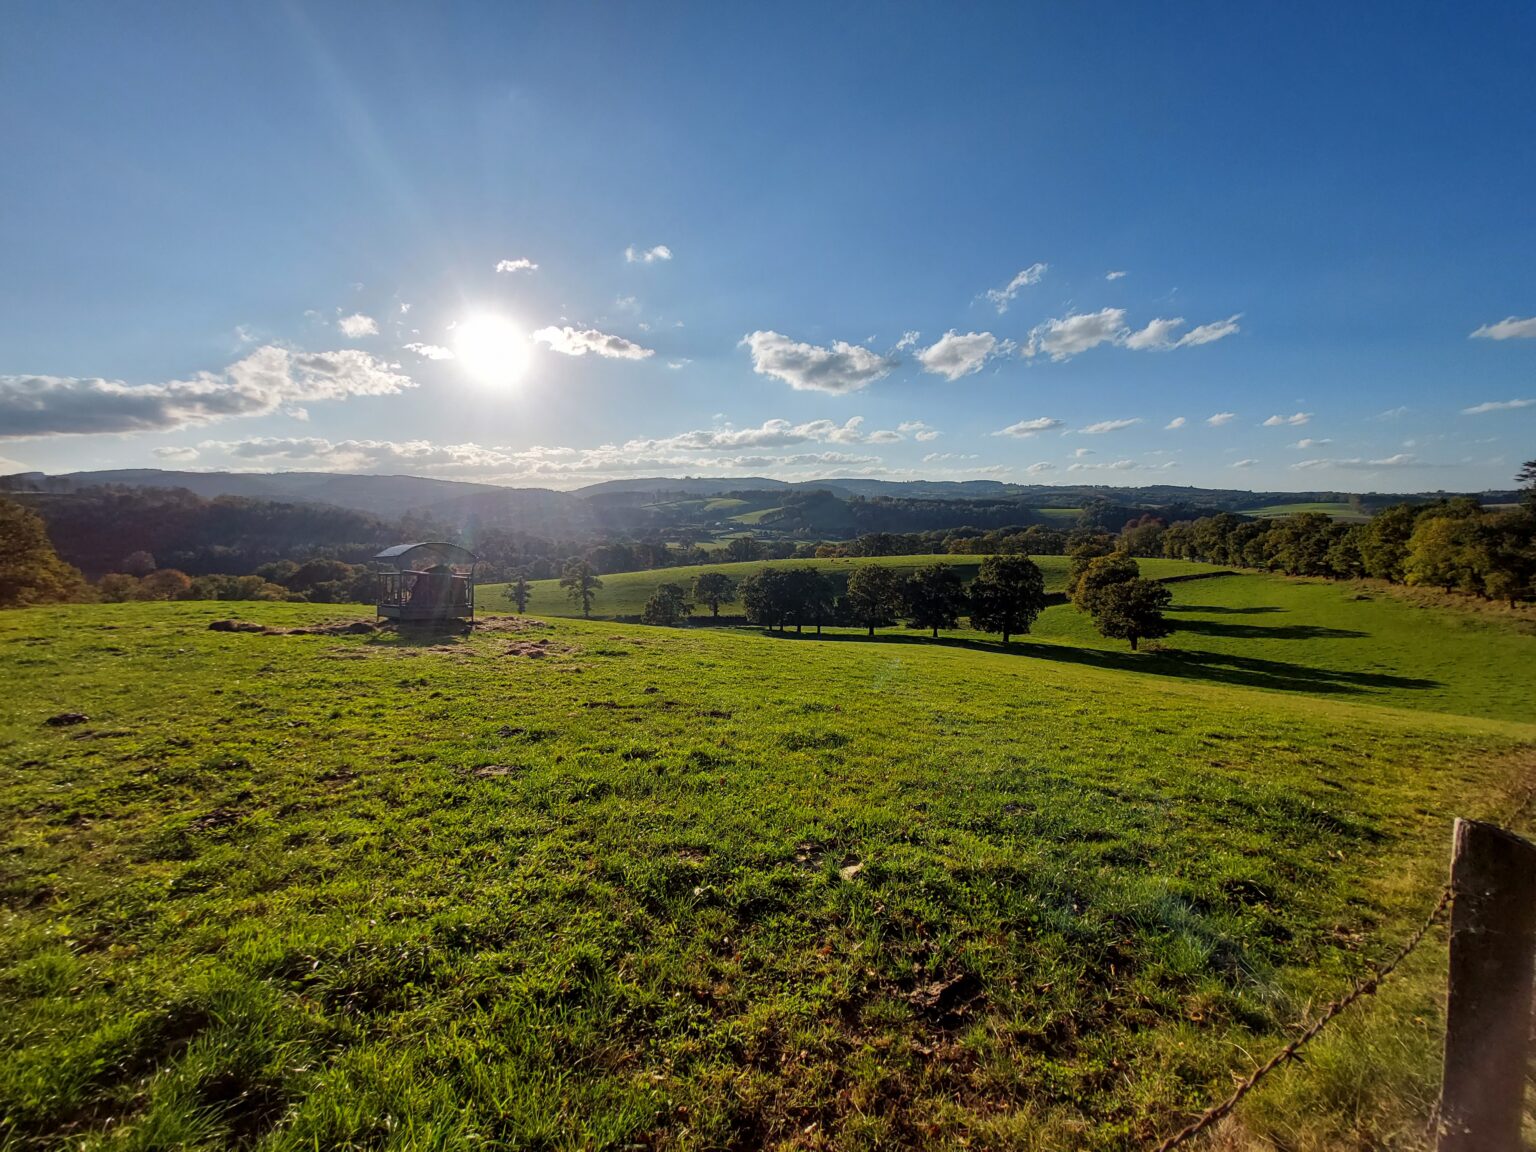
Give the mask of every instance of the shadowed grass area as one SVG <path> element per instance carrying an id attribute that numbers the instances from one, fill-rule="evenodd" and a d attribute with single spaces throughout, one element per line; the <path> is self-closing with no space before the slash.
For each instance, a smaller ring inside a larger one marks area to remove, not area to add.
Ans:
<path id="1" fill-rule="evenodd" d="M 841 1147 L 1137 1148 L 1207 1102 L 1407 929 L 1439 882 L 1451 816 L 1498 812 L 1525 771 L 1536 727 L 1366 705 L 1363 696 L 1286 695 L 1170 676 L 1125 653 L 1030 640 L 1030 658 L 973 643 L 788 641 L 747 631 L 651 629 L 597 622 L 499 622 L 467 639 L 210 633 L 208 621 L 231 612 L 277 626 L 311 623 L 349 610 L 307 605 L 124 604 L 0 614 L 9 708 L 0 724 L 0 1112 L 3 1141 L 38 1147 Z M 1414 1109 L 1416 1064 L 1397 1059 L 1348 1097 L 1326 1078 L 1296 1087 L 1314 1129 L 1378 1147 Z M 89 718 L 67 727 L 44 723 L 67 710 Z M 1186 586 L 1209 603 L 1214 580 Z"/>

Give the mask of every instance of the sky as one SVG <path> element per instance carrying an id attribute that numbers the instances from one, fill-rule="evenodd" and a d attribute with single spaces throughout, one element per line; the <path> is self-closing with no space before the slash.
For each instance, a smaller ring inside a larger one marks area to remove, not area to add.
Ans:
<path id="1" fill-rule="evenodd" d="M 1401 492 L 1505 488 L 1536 446 L 1536 8 L 1529 4 L 1180 4 L 354 4 L 171 5 L 22 3 L 8 6 L 0 81 L 0 472 L 140 467 L 400 473 L 560 489 L 629 476 L 869 477 Z"/>

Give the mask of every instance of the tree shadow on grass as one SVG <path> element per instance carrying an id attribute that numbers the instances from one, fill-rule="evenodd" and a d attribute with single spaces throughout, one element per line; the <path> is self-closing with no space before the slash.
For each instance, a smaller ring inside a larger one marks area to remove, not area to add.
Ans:
<path id="1" fill-rule="evenodd" d="M 1136 653 L 1085 648 L 1029 640 L 1015 641 L 1005 646 L 998 641 L 885 633 L 874 636 L 846 633 L 830 633 L 822 635 L 764 632 L 775 639 L 833 642 L 934 645 L 1122 671 L 1130 671 L 1193 680 L 1313 694 L 1365 694 L 1375 691 L 1432 689 L 1443 685 L 1431 679 L 1313 667 L 1291 662 L 1199 651 L 1175 650 Z"/>
<path id="2" fill-rule="evenodd" d="M 1296 640 L 1338 638 L 1359 638 L 1369 636 L 1367 632 L 1310 625 L 1289 625 L 1267 626 L 1196 620 L 1180 620 L 1172 622 L 1176 631 L 1203 635 L 1250 639 L 1287 639 Z"/>
<path id="3" fill-rule="evenodd" d="M 1247 606 L 1243 607 L 1188 604 L 1173 604 L 1165 611 L 1177 613 L 1196 613 L 1216 615 L 1237 614 L 1247 615 L 1254 614 L 1266 614 L 1283 612 L 1287 610 L 1277 606 Z"/>

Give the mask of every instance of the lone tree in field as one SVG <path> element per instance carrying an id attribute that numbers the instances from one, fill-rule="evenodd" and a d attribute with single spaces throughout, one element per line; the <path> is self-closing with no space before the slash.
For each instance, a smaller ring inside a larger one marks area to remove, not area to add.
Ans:
<path id="1" fill-rule="evenodd" d="M 1045 605 L 1044 577 L 1038 566 L 1025 556 L 991 556 L 983 561 L 969 591 L 971 626 L 981 631 L 1001 633 L 1003 645 L 1015 634 L 1027 634 Z"/>
<path id="2" fill-rule="evenodd" d="M 85 599 L 91 594 L 80 573 L 57 556 L 41 518 L 20 504 L 0 497 L 0 608 Z"/>
<path id="3" fill-rule="evenodd" d="M 930 629 L 933 638 L 937 638 L 939 629 L 955 628 L 960 617 L 966 610 L 966 597 L 963 582 L 951 565 L 935 564 L 920 569 L 907 580 L 904 589 L 905 608 L 909 624 L 913 627 Z"/>
<path id="4" fill-rule="evenodd" d="M 1172 629 L 1161 613 L 1171 602 L 1173 596 L 1167 587 L 1158 582 L 1137 578 L 1107 586 L 1095 595 L 1091 611 L 1094 622 L 1100 633 L 1107 638 L 1128 640 L 1132 651 L 1137 651 L 1139 639 L 1152 639 L 1167 636 Z"/>
<path id="5" fill-rule="evenodd" d="M 1516 478 L 1523 487 L 1522 499 L 1525 505 L 1532 510 L 1536 512 L 1536 459 L 1524 462 Z"/>
<path id="6" fill-rule="evenodd" d="M 676 583 L 665 582 L 658 585 L 644 607 L 641 620 L 646 624 L 671 626 L 692 613 L 693 605 L 687 600 L 684 588 Z"/>
<path id="7" fill-rule="evenodd" d="M 737 597 L 737 583 L 724 573 L 718 572 L 706 572 L 695 576 L 692 585 L 692 592 L 695 602 L 709 607 L 713 618 L 718 618 L 721 605 L 735 601 Z"/>
<path id="8" fill-rule="evenodd" d="M 763 627 L 783 629 L 791 608 L 791 589 L 788 574 L 781 569 L 765 568 L 742 579 L 739 588 L 739 595 L 748 620 Z"/>
<path id="9" fill-rule="evenodd" d="M 531 587 L 524 570 L 518 570 L 503 590 L 507 599 L 513 602 L 519 614 L 525 614 Z"/>
<path id="10" fill-rule="evenodd" d="M 585 560 L 579 559 L 567 563 L 558 582 L 573 604 L 579 604 L 585 617 L 590 618 L 590 610 L 595 597 L 595 593 L 603 587 L 603 583 L 591 564 Z"/>
<path id="11" fill-rule="evenodd" d="M 1137 562 L 1122 551 L 1110 554 L 1089 559 L 1078 577 L 1070 595 L 1073 603 L 1081 611 L 1092 612 L 1095 599 L 1106 589 L 1116 584 L 1132 581 L 1140 577 Z"/>
<path id="12" fill-rule="evenodd" d="M 894 570 L 886 566 L 869 564 L 853 568 L 848 581 L 844 603 L 854 621 L 867 628 L 869 637 L 873 637 L 876 628 L 892 625 L 900 615 L 903 609 L 902 582 Z"/>

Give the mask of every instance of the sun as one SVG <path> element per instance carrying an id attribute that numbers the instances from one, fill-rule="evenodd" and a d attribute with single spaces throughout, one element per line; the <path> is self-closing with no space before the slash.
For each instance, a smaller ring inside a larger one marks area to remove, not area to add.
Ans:
<path id="1" fill-rule="evenodd" d="M 454 328 L 453 341 L 456 358 L 466 373 L 480 383 L 490 385 L 509 385 L 515 383 L 526 370 L 528 358 L 528 342 L 518 327 L 504 317 L 492 314 L 478 314 L 465 319 Z"/>

